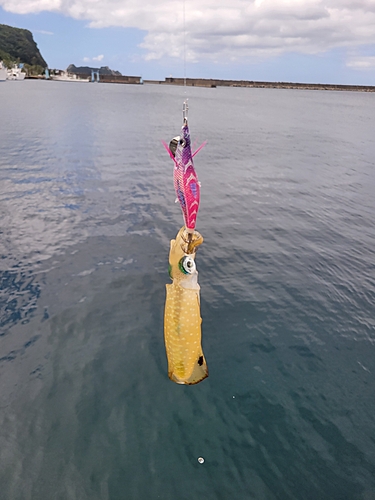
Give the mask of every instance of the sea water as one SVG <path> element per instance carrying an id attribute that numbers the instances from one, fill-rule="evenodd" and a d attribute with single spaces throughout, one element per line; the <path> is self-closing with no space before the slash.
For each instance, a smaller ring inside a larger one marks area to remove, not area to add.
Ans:
<path id="1" fill-rule="evenodd" d="M 5 500 L 154 500 L 230 500 L 375 500 L 375 94 L 347 92 L 224 88 L 208 89 L 145 85 L 136 86 L 38 81 L 25 81 L 0 84 L 0 280 L 0 497 Z M 163 338 L 163 311 L 168 273 L 169 243 L 183 223 L 173 189 L 173 164 L 160 142 L 178 135 L 182 122 L 182 101 L 189 97 L 189 126 L 197 146 L 206 139 L 207 145 L 194 159 L 202 186 L 197 228 L 205 239 L 196 256 L 200 282 L 203 346 L 211 376 L 197 386 L 179 386 L 169 381 Z"/>

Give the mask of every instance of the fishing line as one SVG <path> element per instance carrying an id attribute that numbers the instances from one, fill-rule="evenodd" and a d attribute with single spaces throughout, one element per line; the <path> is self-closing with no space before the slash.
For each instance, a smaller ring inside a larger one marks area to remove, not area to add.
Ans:
<path id="1" fill-rule="evenodd" d="M 187 120 L 188 109 L 188 105 L 186 78 L 186 25 L 185 4 L 185 0 L 183 0 L 183 48 L 184 70 L 184 92 L 183 113 L 183 121 Z"/>
<path id="2" fill-rule="evenodd" d="M 184 82 L 185 94 L 186 92 L 186 26 L 185 7 L 185 0 L 183 0 L 183 46 L 184 66 Z"/>

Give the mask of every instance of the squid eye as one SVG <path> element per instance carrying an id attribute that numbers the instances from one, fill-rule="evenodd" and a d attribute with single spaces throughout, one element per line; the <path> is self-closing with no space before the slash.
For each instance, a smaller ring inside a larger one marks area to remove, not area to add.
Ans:
<path id="1" fill-rule="evenodd" d="M 196 268 L 195 263 L 193 258 L 189 256 L 185 256 L 180 260 L 179 265 L 179 269 L 185 274 L 191 274 L 195 272 Z"/>
<path id="2" fill-rule="evenodd" d="M 186 140 L 184 138 L 180 138 L 179 143 L 183 148 L 186 146 Z"/>

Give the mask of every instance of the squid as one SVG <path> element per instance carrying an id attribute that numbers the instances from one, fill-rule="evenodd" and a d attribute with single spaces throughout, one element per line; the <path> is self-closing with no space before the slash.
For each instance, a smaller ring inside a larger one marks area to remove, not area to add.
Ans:
<path id="1" fill-rule="evenodd" d="M 179 231 L 175 239 L 171 240 L 169 258 L 169 274 L 174 283 L 166 285 L 166 297 L 164 319 L 164 337 L 168 363 L 168 375 L 171 380 L 179 384 L 186 384 L 191 385 L 196 384 L 208 377 L 208 369 L 201 345 L 201 326 L 202 320 L 200 314 L 200 287 L 198 283 L 198 273 L 195 263 L 195 254 L 198 246 L 203 242 L 203 238 L 197 230 L 189 234 L 184 225 Z"/>
<path id="2" fill-rule="evenodd" d="M 173 138 L 168 145 L 163 143 L 174 163 L 174 185 L 177 197 L 181 207 L 185 226 L 180 229 L 175 239 L 170 241 L 169 264 L 169 275 L 172 280 L 172 284 L 166 284 L 166 298 L 164 316 L 164 336 L 168 365 L 168 375 L 171 380 L 179 384 L 194 385 L 208 377 L 207 363 L 202 350 L 201 341 L 200 289 L 198 282 L 198 273 L 195 262 L 195 257 L 198 246 L 202 244 L 204 238 L 195 229 L 200 200 L 200 184 L 194 168 L 193 157 L 205 144 L 201 146 L 193 153 L 191 152 L 190 135 L 187 118 L 187 104 L 185 100 L 183 112 L 183 123 L 180 136 Z"/>

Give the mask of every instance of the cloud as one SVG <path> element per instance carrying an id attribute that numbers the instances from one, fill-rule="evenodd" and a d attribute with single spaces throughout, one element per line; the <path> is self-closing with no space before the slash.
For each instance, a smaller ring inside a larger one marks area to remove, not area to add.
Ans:
<path id="1" fill-rule="evenodd" d="M 46 35 L 54 35 L 54 33 L 49 31 L 41 30 L 34 30 L 35 32 Z"/>
<path id="2" fill-rule="evenodd" d="M 184 40 L 186 40 L 186 57 L 188 61 L 204 61 L 219 62 L 246 61 L 275 56 L 287 52 L 314 54 L 322 53 L 339 47 L 351 49 L 365 45 L 375 44 L 375 0 L 190 0 L 186 2 L 185 17 L 183 13 L 183 3 L 172 0 L 143 0 L 141 9 L 138 0 L 103 0 L 97 3 L 90 0 L 0 0 L 4 10 L 22 14 L 47 10 L 61 13 L 76 19 L 87 20 L 91 28 L 100 28 L 114 26 L 136 28 L 147 31 L 142 45 L 147 60 L 175 57 L 182 59 L 184 54 Z"/>
<path id="3" fill-rule="evenodd" d="M 353 57 L 348 60 L 346 64 L 348 68 L 363 70 L 375 69 L 375 56 L 360 56 L 356 57 Z"/>
<path id="4" fill-rule="evenodd" d="M 104 57 L 104 55 L 99 55 L 91 58 L 87 57 L 84 57 L 83 60 L 85 62 L 92 62 L 90 61 L 98 62 L 102 61 Z"/>

